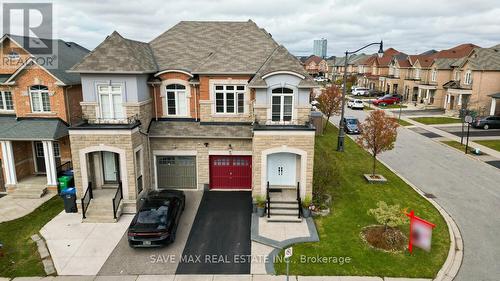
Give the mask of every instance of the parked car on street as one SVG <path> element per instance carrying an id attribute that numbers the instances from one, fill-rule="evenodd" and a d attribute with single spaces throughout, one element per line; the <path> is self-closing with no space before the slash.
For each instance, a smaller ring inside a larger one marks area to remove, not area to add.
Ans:
<path id="1" fill-rule="evenodd" d="M 384 106 L 394 104 L 396 104 L 400 102 L 400 98 L 396 96 L 390 95 L 386 95 L 382 97 L 377 99 L 372 102 L 375 106 Z"/>
<path id="2" fill-rule="evenodd" d="M 160 247 L 165 246 L 175 241 L 176 233 L 181 215 L 185 207 L 185 195 L 183 191 L 169 190 L 163 190 L 159 191 L 153 191 L 147 194 L 145 198 L 141 199 L 142 203 L 137 213 L 134 217 L 128 229 L 128 240 L 130 247 Z"/>
<path id="3" fill-rule="evenodd" d="M 353 109 L 362 109 L 364 108 L 364 104 L 362 100 L 358 99 L 350 99 L 347 104 L 347 107 Z"/>
<path id="4" fill-rule="evenodd" d="M 344 131 L 348 134 L 358 134 L 360 133 L 358 125 L 359 124 L 359 120 L 357 118 L 353 117 L 346 117 L 343 119 L 344 125 Z"/>
<path id="5" fill-rule="evenodd" d="M 318 82 L 324 82 L 328 80 L 323 77 L 319 76 L 320 77 L 315 77 L 314 80 Z"/>
<path id="6" fill-rule="evenodd" d="M 380 97 L 385 95 L 385 92 L 373 89 L 372 89 L 367 92 L 369 92 L 369 96 L 374 97 Z"/>
<path id="7" fill-rule="evenodd" d="M 356 88 L 356 89 L 352 91 L 352 95 L 355 96 L 368 96 L 369 94 L 369 89 L 365 88 L 363 88 L 359 87 L 361 88 Z"/>
<path id="8" fill-rule="evenodd" d="M 491 129 L 494 128 L 500 128 L 500 116 L 488 116 L 486 117 L 480 118 L 476 118 L 475 122 L 471 123 L 474 128 L 481 128 L 485 130 Z"/>

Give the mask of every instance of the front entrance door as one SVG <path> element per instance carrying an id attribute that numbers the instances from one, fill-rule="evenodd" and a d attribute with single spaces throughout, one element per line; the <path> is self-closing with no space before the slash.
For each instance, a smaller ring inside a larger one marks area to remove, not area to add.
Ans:
<path id="1" fill-rule="evenodd" d="M 104 151 L 103 153 L 102 151 L 102 161 L 103 173 L 104 183 L 107 184 L 114 184 L 118 183 L 119 177 L 119 171 L 118 167 L 119 155 L 115 153 L 111 152 Z"/>
<path id="2" fill-rule="evenodd" d="M 296 186 L 296 155 L 291 153 L 276 153 L 268 155 L 267 160 L 267 177 L 270 185 L 281 186 Z"/>
<path id="3" fill-rule="evenodd" d="M 456 97 L 452 95 L 451 97 L 450 95 L 449 109 L 452 110 L 454 109 L 455 98 Z"/>
<path id="4" fill-rule="evenodd" d="M 36 172 L 41 173 L 46 173 L 45 160 L 44 154 L 43 143 L 39 141 L 38 141 L 34 143 L 35 155 L 36 168 Z"/>

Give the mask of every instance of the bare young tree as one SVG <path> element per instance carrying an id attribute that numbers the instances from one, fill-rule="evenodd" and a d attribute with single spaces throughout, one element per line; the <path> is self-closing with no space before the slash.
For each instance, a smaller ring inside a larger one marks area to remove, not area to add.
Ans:
<path id="1" fill-rule="evenodd" d="M 324 130 L 326 130 L 329 120 L 332 115 L 336 115 L 340 113 L 342 102 L 342 94 L 340 88 L 336 85 L 332 84 L 324 89 L 321 94 L 318 98 L 318 107 L 323 114 L 325 114 L 328 119 L 324 126 Z"/>
<path id="2" fill-rule="evenodd" d="M 361 134 L 357 141 L 358 144 L 372 153 L 373 159 L 372 175 L 375 175 L 376 163 L 376 158 L 381 152 L 393 149 L 397 136 L 397 128 L 399 125 L 396 118 L 388 117 L 383 110 L 376 110 L 371 112 L 369 116 L 359 126 Z"/>

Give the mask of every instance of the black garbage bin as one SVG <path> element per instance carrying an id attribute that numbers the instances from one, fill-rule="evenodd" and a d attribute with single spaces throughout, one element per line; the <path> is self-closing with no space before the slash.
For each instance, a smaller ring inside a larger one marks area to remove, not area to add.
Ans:
<path id="1" fill-rule="evenodd" d="M 67 213 L 76 213 L 77 211 L 76 198 L 76 190 L 73 186 L 72 188 L 69 188 L 62 190 L 60 195 L 62 198 L 64 202 L 64 206 L 66 214 Z"/>

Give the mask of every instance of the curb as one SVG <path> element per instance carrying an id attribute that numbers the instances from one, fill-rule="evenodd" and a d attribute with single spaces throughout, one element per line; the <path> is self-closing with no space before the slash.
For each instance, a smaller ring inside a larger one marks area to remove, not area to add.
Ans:
<path id="1" fill-rule="evenodd" d="M 394 173 L 415 190 L 420 195 L 434 206 L 440 213 L 447 223 L 450 237 L 450 248 L 447 259 L 433 280 L 438 281 L 451 281 L 456 277 L 462 264 L 464 247 L 463 246 L 463 240 L 459 229 L 453 218 L 434 200 L 425 196 L 425 193 L 396 171 L 382 160 L 378 159 L 377 160 L 392 172 Z"/>
<path id="2" fill-rule="evenodd" d="M 35 242 L 37 246 L 37 249 L 41 258 L 45 273 L 49 276 L 55 274 L 56 274 L 56 272 L 54 264 L 51 258 L 51 256 L 46 244 L 45 240 L 37 234 L 35 234 L 31 236 L 31 240 Z"/>

